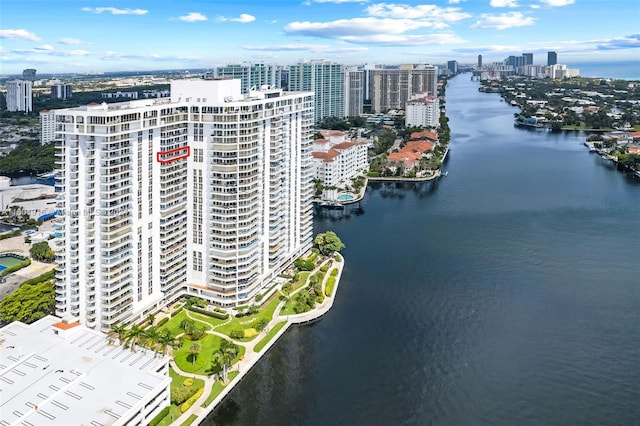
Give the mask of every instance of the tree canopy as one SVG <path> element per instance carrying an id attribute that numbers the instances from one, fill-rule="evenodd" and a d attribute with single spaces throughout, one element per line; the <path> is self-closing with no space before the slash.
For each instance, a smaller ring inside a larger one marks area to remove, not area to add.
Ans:
<path id="1" fill-rule="evenodd" d="M 332 231 L 327 231 L 329 232 L 318 234 L 314 241 L 314 246 L 319 250 L 322 255 L 328 255 L 334 252 L 340 252 L 345 246 L 338 236 Z"/>
<path id="2" fill-rule="evenodd" d="M 30 249 L 30 254 L 33 259 L 38 261 L 47 262 L 52 262 L 55 258 L 55 254 L 54 250 L 50 247 L 46 241 L 42 241 L 44 242 L 34 243 Z"/>
<path id="3" fill-rule="evenodd" d="M 8 295 L 0 301 L 0 319 L 8 322 L 17 321 L 21 321 L 28 324 L 36 321 L 53 312 L 55 292 L 54 287 L 50 279 L 36 284 L 23 284 L 12 293 Z"/>

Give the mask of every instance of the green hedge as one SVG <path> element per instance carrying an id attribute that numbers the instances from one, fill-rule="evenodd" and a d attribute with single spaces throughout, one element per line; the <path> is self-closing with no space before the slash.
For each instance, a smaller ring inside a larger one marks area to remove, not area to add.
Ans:
<path id="1" fill-rule="evenodd" d="M 332 276 L 336 276 L 338 274 L 338 270 L 339 269 L 336 268 L 332 269 L 332 270 L 330 274 Z"/>
<path id="2" fill-rule="evenodd" d="M 31 260 L 32 259 L 28 258 L 21 262 L 5 269 L 1 271 L 0 272 L 0 277 L 2 277 L 19 270 L 31 264 Z"/>
<path id="3" fill-rule="evenodd" d="M 184 306 L 181 306 L 181 307 L 173 311 L 171 315 L 172 318 L 178 315 L 184 308 Z"/>
<path id="4" fill-rule="evenodd" d="M 22 233 L 21 232 L 20 230 L 16 230 L 16 231 L 6 234 L 0 235 L 0 240 L 2 240 L 18 236 Z"/>
<path id="5" fill-rule="evenodd" d="M 325 293 L 327 297 L 331 297 L 335 285 L 336 279 L 336 277 L 334 276 L 330 276 L 327 281 L 325 289 Z"/>
<path id="6" fill-rule="evenodd" d="M 166 317 L 162 319 L 156 324 L 157 329 L 158 328 L 166 324 L 170 319 L 169 317 Z"/>
<path id="7" fill-rule="evenodd" d="M 170 410 L 170 406 L 167 406 L 153 419 L 149 422 L 149 426 L 156 426 L 169 414 Z"/>
<path id="8" fill-rule="evenodd" d="M 192 306 L 188 309 L 194 312 L 209 316 L 215 318 L 219 319 L 224 320 L 228 319 L 229 315 L 225 313 L 226 314 L 223 314 L 216 312 L 211 311 L 193 306 Z"/>
<path id="9" fill-rule="evenodd" d="M 180 406 L 180 409 L 181 413 L 182 413 L 186 412 L 201 395 L 202 395 L 204 391 L 204 387 L 202 387 L 192 396 L 185 402 Z"/>
<path id="10" fill-rule="evenodd" d="M 28 280 L 22 283 L 21 285 L 33 285 L 38 284 L 42 282 L 47 282 L 55 278 L 55 269 L 53 269 L 49 271 L 44 273 L 43 274 Z"/>

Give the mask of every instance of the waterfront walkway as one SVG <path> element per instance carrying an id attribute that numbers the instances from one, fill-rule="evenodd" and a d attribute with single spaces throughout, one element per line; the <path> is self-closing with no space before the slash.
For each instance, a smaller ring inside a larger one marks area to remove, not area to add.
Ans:
<path id="1" fill-rule="evenodd" d="M 193 414 L 197 417 L 191 424 L 200 424 L 243 378 L 260 359 L 292 325 L 304 324 L 316 320 L 326 314 L 331 308 L 335 300 L 344 265 L 344 258 L 339 254 L 335 254 L 325 260 L 312 271 L 309 276 L 318 271 L 322 266 L 331 262 L 331 266 L 325 274 L 322 284 L 322 291 L 325 295 L 326 284 L 329 279 L 331 270 L 335 268 L 339 271 L 335 276 L 335 284 L 331 295 L 324 298 L 323 302 L 310 311 L 304 313 L 292 315 L 279 315 L 288 299 L 280 301 L 269 324 L 263 331 L 248 342 L 235 341 L 226 335 L 215 331 L 213 327 L 207 330 L 207 334 L 214 334 L 224 338 L 244 347 L 245 351 L 244 357 L 229 370 L 236 369 L 238 373 L 223 389 L 217 397 L 206 407 L 202 406 L 210 395 L 217 380 L 214 376 L 210 376 L 187 373 L 179 369 L 175 362 L 171 359 L 170 366 L 181 376 L 197 378 L 204 380 L 205 391 L 193 405 L 171 424 L 180 425 L 187 421 Z M 285 324 L 269 341 L 259 352 L 255 352 L 254 347 L 268 334 L 272 327 L 284 320 Z M 297 289 L 289 295 L 289 299 L 299 292 L 308 288 L 308 284 Z M 200 322 L 197 318 L 190 316 L 187 310 L 188 317 Z M 341 261 L 334 260 L 336 255 Z"/>

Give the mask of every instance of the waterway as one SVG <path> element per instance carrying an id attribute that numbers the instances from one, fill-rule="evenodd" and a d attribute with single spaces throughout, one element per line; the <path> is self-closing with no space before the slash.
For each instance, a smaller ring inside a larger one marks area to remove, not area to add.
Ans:
<path id="1" fill-rule="evenodd" d="M 205 422 L 211 425 L 525 425 L 603 424 L 634 425 L 640 418 L 640 296 L 640 180 L 609 167 L 582 145 L 584 134 L 532 131 L 513 127 L 513 108 L 500 101 L 499 94 L 480 94 L 468 74 L 458 76 L 448 84 L 446 102 L 452 135 L 450 156 L 445 168 L 450 173 L 436 182 L 402 184 L 382 183 L 370 185 L 359 209 L 323 213 L 315 219 L 315 231 L 335 230 L 344 242 L 346 263 L 335 306 L 322 320 L 312 325 L 290 329 Z"/>

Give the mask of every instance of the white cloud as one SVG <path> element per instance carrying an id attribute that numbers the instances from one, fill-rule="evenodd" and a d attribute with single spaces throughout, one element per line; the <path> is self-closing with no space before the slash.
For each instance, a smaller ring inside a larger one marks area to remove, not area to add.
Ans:
<path id="1" fill-rule="evenodd" d="M 367 47 L 353 47 L 337 48 L 326 45 L 306 44 L 293 44 L 271 45 L 246 45 L 241 47 L 246 50 L 257 51 L 301 51 L 317 53 L 339 53 L 363 51 L 369 50 Z"/>
<path id="2" fill-rule="evenodd" d="M 565 6 L 576 3 L 575 2 L 575 0 L 540 0 L 541 2 L 546 4 L 550 6 Z"/>
<path id="3" fill-rule="evenodd" d="M 424 20 L 408 19 L 393 19 L 387 18 L 381 19 L 370 17 L 362 18 L 342 19 L 334 21 L 324 22 L 292 22 L 286 25 L 284 29 L 286 33 L 328 38 L 337 38 L 354 37 L 368 35 L 401 34 L 409 31 L 427 27 L 439 27 L 439 25 Z"/>
<path id="4" fill-rule="evenodd" d="M 121 9 L 113 7 L 98 7 L 94 8 L 90 7 L 83 7 L 82 11 L 95 13 L 100 14 L 104 12 L 108 12 L 114 15 L 144 15 L 148 13 L 148 10 L 142 9 L 131 9 L 127 8 L 125 9 Z"/>
<path id="5" fill-rule="evenodd" d="M 409 46 L 425 45 L 444 44 L 459 44 L 467 41 L 453 34 L 447 33 L 441 33 L 439 34 L 415 35 L 393 34 L 379 34 L 368 36 L 354 36 L 344 37 L 341 39 L 354 43 L 362 43 L 382 45 Z"/>
<path id="6" fill-rule="evenodd" d="M 448 3 L 451 4 L 457 4 L 463 1 L 466 1 L 464 0 L 448 0 Z"/>
<path id="7" fill-rule="evenodd" d="M 533 9 L 539 9 L 540 7 L 540 5 L 534 4 L 533 4 L 529 6 Z"/>
<path id="8" fill-rule="evenodd" d="M 20 39 L 33 41 L 37 41 L 42 40 L 34 34 L 35 33 L 30 32 L 25 29 L 2 29 L 0 32 L 0 38 L 5 39 Z"/>
<path id="9" fill-rule="evenodd" d="M 35 48 L 35 50 L 46 51 L 50 51 L 54 50 L 53 46 L 52 46 L 48 44 L 45 44 Z"/>
<path id="10" fill-rule="evenodd" d="M 313 2 L 318 3 L 367 3 L 370 1 L 368 0 L 313 0 Z"/>
<path id="11" fill-rule="evenodd" d="M 455 22 L 472 17 L 469 13 L 461 12 L 460 8 L 451 7 L 443 8 L 433 5 L 421 5 L 411 6 L 403 4 L 396 4 L 378 3 L 370 6 L 366 8 L 366 12 L 371 16 L 378 17 L 400 19 L 423 19 L 432 22 Z"/>
<path id="12" fill-rule="evenodd" d="M 489 4 L 493 7 L 518 7 L 519 5 L 516 0 L 491 0 Z"/>
<path id="13" fill-rule="evenodd" d="M 515 27 L 534 25 L 535 19 L 531 17 L 527 17 L 520 12 L 508 12 L 500 15 L 482 14 L 477 22 L 471 26 L 471 28 L 494 29 L 502 30 Z"/>
<path id="14" fill-rule="evenodd" d="M 242 13 L 239 17 L 235 18 L 220 16 L 216 18 L 216 21 L 221 22 L 229 21 L 232 22 L 245 23 L 249 23 L 255 21 L 256 17 L 248 14 Z"/>
<path id="15" fill-rule="evenodd" d="M 179 20 L 185 22 L 192 22 L 207 21 L 208 19 L 206 16 L 198 12 L 191 12 L 186 15 L 178 17 L 177 20 Z"/>
<path id="16" fill-rule="evenodd" d="M 80 40 L 72 38 L 61 38 L 61 39 L 57 41 L 61 44 L 70 45 L 80 44 L 82 43 Z"/>

